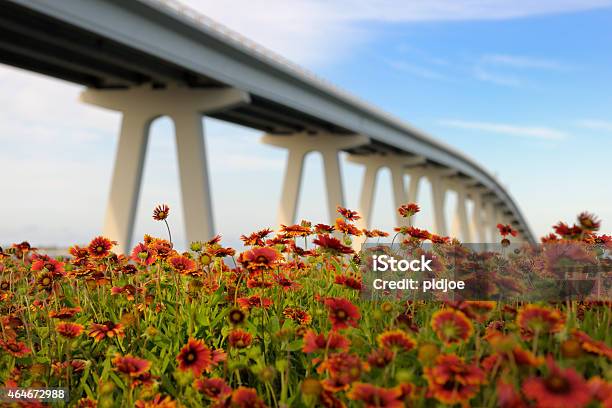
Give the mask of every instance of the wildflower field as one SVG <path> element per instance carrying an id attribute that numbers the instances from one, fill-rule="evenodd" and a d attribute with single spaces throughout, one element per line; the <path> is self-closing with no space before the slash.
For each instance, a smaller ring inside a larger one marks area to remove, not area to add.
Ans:
<path id="1" fill-rule="evenodd" d="M 355 224 L 360 215 L 340 207 L 335 226 L 307 223 L 282 227 L 275 233 L 268 229 L 241 237 L 247 249 L 240 253 L 223 245 L 219 236 L 207 242 L 193 242 L 188 252 L 178 253 L 169 239 L 147 236 L 126 256 L 113 253 L 113 241 L 98 236 L 87 246 L 70 248 L 70 257 L 50 258 L 24 242 L 0 251 L 0 381 L 5 388 L 65 388 L 69 399 L 52 404 L 60 406 L 97 407 L 438 407 L 442 406 L 509 407 L 612 407 L 612 306 L 607 285 L 598 283 L 599 298 L 535 302 L 494 300 L 498 284 L 527 268 L 549 275 L 556 264 L 585 257 L 602 271 L 609 272 L 612 237 L 599 233 L 599 220 L 587 213 L 580 214 L 576 224 L 559 223 L 543 241 L 541 252 L 534 253 L 527 248 L 476 255 L 457 241 L 413 227 L 398 227 L 391 235 L 377 230 L 360 230 Z M 452 248 L 467 269 L 478 255 L 480 276 L 488 275 L 490 299 L 372 300 L 363 296 L 362 265 L 367 262 L 351 247 L 351 241 L 365 235 L 366 242 L 395 242 L 414 251 L 425 251 L 438 260 L 438 268 L 446 269 L 444 248 Z M 516 233 L 511 226 L 499 225 L 501 247 L 508 246 Z M 48 402 L 4 400 L 4 406 L 44 406 Z M 153 217 L 168 226 L 169 207 L 158 206 Z M 408 220 L 420 209 L 414 203 L 397 209 Z M 524 289 L 518 283 L 512 288 L 519 293 Z"/>

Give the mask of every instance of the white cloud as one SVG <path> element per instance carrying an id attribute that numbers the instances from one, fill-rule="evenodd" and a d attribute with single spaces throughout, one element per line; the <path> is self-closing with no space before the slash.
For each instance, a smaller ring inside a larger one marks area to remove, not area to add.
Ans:
<path id="1" fill-rule="evenodd" d="M 352 49 L 376 34 L 360 29 L 359 22 L 407 22 L 508 19 L 549 14 L 579 11 L 612 6 L 612 0 L 415 0 L 400 2 L 395 0 L 228 0 L 182 0 L 185 4 L 272 50 L 297 62 L 310 66 L 323 65 L 336 61 L 350 53 Z"/>
<path id="2" fill-rule="evenodd" d="M 585 119 L 576 122 L 577 126 L 588 129 L 598 131 L 608 132 L 612 132 L 612 121 L 601 120 L 595 119 Z"/>
<path id="3" fill-rule="evenodd" d="M 408 73 L 408 74 L 427 79 L 446 81 L 450 79 L 447 76 L 429 68 L 416 65 L 409 63 L 405 61 L 387 61 L 387 65 L 396 70 L 402 72 Z"/>
<path id="4" fill-rule="evenodd" d="M 511 136 L 522 137 L 551 140 L 559 140 L 567 138 L 569 135 L 562 131 L 548 127 L 528 126 L 520 126 L 509 124 L 474 121 L 452 120 L 443 120 L 439 123 L 444 126 L 463 129 L 474 130 L 480 132 L 496 133 Z"/>
<path id="5" fill-rule="evenodd" d="M 481 81 L 488 82 L 499 85 L 515 87 L 523 84 L 523 80 L 513 75 L 507 74 L 503 74 L 491 71 L 481 66 L 476 65 L 473 72 L 475 78 Z"/>
<path id="6" fill-rule="evenodd" d="M 532 69 L 555 70 L 565 70 L 569 68 L 567 65 L 557 61 L 532 57 L 514 55 L 496 54 L 482 56 L 482 62 L 490 64 L 522 69 Z"/>

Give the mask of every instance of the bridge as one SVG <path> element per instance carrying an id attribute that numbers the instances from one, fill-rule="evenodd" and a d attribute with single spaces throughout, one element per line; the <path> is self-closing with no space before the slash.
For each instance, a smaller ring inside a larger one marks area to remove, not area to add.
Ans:
<path id="1" fill-rule="evenodd" d="M 54 1 L 32 0 L 3 0 L 0 16 L 0 62 L 82 85 L 81 102 L 121 112 L 122 121 L 103 233 L 120 243 L 119 251 L 130 249 L 150 124 L 157 117 L 167 115 L 174 122 L 187 241 L 202 240 L 215 234 L 202 117 L 206 116 L 264 131 L 262 142 L 288 150 L 288 157 L 278 216 L 279 223 L 290 224 L 295 222 L 304 161 L 307 153 L 317 151 L 322 154 L 329 218 L 334 221 L 336 205 L 344 205 L 340 152 L 348 152 L 348 160 L 365 167 L 359 210 L 363 214 L 362 227 L 370 227 L 377 173 L 387 167 L 391 173 L 395 206 L 419 199 L 419 180 L 426 178 L 431 184 L 435 233 L 446 236 L 450 233 L 466 242 L 484 242 L 497 236 L 496 223 L 513 224 L 524 241 L 534 242 L 534 237 L 522 213 L 508 192 L 489 172 L 465 155 L 422 132 L 361 101 L 221 25 L 173 0 L 70 0 Z M 456 191 L 457 201 L 451 230 L 446 215 L 446 196 L 449 191 Z M 398 217 L 397 223 L 401 225 L 407 221 Z M 411 176 L 407 187 L 405 175 Z"/>

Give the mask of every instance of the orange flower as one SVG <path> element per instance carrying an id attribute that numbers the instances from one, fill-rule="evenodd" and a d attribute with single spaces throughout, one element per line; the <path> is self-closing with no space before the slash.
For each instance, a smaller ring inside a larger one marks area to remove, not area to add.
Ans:
<path id="1" fill-rule="evenodd" d="M 575 339 L 579 341 L 580 345 L 584 351 L 593 354 L 607 357 L 608 359 L 612 360 L 612 348 L 602 341 L 598 341 L 593 339 L 588 335 L 584 332 L 577 329 L 572 329 L 572 335 Z"/>
<path id="2" fill-rule="evenodd" d="M 225 360 L 226 356 L 222 349 L 212 350 L 205 345 L 201 340 L 190 338 L 187 343 L 180 351 L 176 358 L 178 362 L 179 371 L 191 371 L 197 377 L 201 375 L 203 371 L 208 371 L 220 362 Z"/>
<path id="3" fill-rule="evenodd" d="M 586 406 L 591 399 L 591 394 L 586 382 L 576 371 L 570 368 L 562 369 L 555 364 L 553 359 L 549 356 L 547 363 L 549 371 L 547 377 L 531 377 L 525 380 L 522 385 L 522 390 L 526 397 L 535 401 L 539 407 L 552 408 L 560 408 L 569 407 L 578 408 Z"/>
<path id="4" fill-rule="evenodd" d="M 197 264 L 191 259 L 186 256 L 182 255 L 178 255 L 176 256 L 172 256 L 169 260 L 170 267 L 177 273 L 187 275 L 192 273 L 197 270 Z"/>
<path id="5" fill-rule="evenodd" d="M 288 226 L 281 224 L 281 232 L 285 237 L 290 238 L 301 237 L 305 237 L 311 235 L 312 233 L 310 226 L 294 225 Z"/>
<path id="6" fill-rule="evenodd" d="M 231 402 L 230 406 L 237 408 L 265 408 L 267 407 L 263 401 L 259 398 L 255 389 L 241 386 L 237 389 L 233 391 L 231 398 Z"/>
<path id="7" fill-rule="evenodd" d="M 82 334 L 84 328 L 82 325 L 68 322 L 62 322 L 57 324 L 56 329 L 59 334 L 64 337 L 69 338 L 75 338 Z"/>
<path id="8" fill-rule="evenodd" d="M 245 348 L 251 345 L 253 338 L 251 334 L 241 329 L 234 329 L 229 333 L 228 340 L 230 347 L 238 348 L 240 349 Z"/>
<path id="9" fill-rule="evenodd" d="M 326 224 L 316 224 L 314 228 L 314 232 L 318 234 L 329 234 L 333 232 L 334 231 L 334 227 Z"/>
<path id="10" fill-rule="evenodd" d="M 393 388 L 389 389 L 375 386 L 370 384 L 357 382 L 353 384 L 351 390 L 347 393 L 347 397 L 352 400 L 362 402 L 366 408 L 376 408 L 380 407 L 391 408 L 400 408 L 404 407 L 404 403 L 398 399 L 402 394 L 401 390 L 397 388 Z"/>
<path id="11" fill-rule="evenodd" d="M 170 210 L 168 206 L 165 204 L 161 204 L 163 205 L 159 205 L 154 209 L 153 214 L 153 219 L 157 221 L 162 221 L 166 219 L 167 219 Z"/>
<path id="12" fill-rule="evenodd" d="M 377 338 L 378 345 L 383 348 L 387 348 L 397 352 L 398 351 L 409 351 L 415 348 L 416 342 L 408 335 L 402 330 L 396 329 L 397 330 L 387 331 L 379 335 Z"/>
<path id="13" fill-rule="evenodd" d="M 313 330 L 308 330 L 303 336 L 304 344 L 302 350 L 305 353 L 332 351 L 347 351 L 351 343 L 349 340 L 340 334 L 332 331 L 326 336 L 323 334 L 316 334 Z"/>
<path id="14" fill-rule="evenodd" d="M 463 312 L 452 309 L 443 309 L 434 313 L 431 319 L 431 326 L 438 337 L 446 344 L 458 343 L 462 341 L 466 341 L 473 333 L 473 325 Z"/>
<path id="15" fill-rule="evenodd" d="M 424 374 L 429 386 L 429 395 L 435 398 L 442 403 L 450 405 L 458 404 L 467 405 L 467 402 L 477 394 L 480 386 L 486 382 L 484 372 L 475 364 L 467 364 L 459 357 L 454 354 L 438 355 L 435 367 L 424 367 Z"/>
<path id="16" fill-rule="evenodd" d="M 361 318 L 358 307 L 356 306 L 346 299 L 342 298 L 327 298 L 324 302 L 329 311 L 329 320 L 331 321 L 333 330 L 338 330 L 346 328 L 350 326 L 357 327 L 359 319 Z"/>
<path id="17" fill-rule="evenodd" d="M 536 367 L 544 363 L 543 358 L 535 356 L 532 352 L 524 349 L 519 346 L 515 346 L 511 350 L 506 352 L 500 351 L 485 358 L 482 362 L 482 367 L 488 371 L 492 371 L 497 365 L 511 361 L 513 361 L 517 366 Z"/>
<path id="18" fill-rule="evenodd" d="M 214 400 L 223 400 L 228 397 L 232 394 L 232 388 L 228 385 L 224 379 L 216 377 L 211 378 L 198 379 L 194 382 L 194 386 L 197 390 L 208 398 Z"/>
<path id="19" fill-rule="evenodd" d="M 116 370 L 131 377 L 137 377 L 147 371 L 148 371 L 151 365 L 151 362 L 145 359 L 136 358 L 131 355 L 122 356 L 118 355 L 112 360 L 113 366 L 114 364 Z"/>
<path id="20" fill-rule="evenodd" d="M 173 245 L 171 242 L 161 239 L 153 239 L 148 246 L 153 252 L 156 257 L 164 260 L 176 254 L 176 251 L 173 250 Z"/>
<path id="21" fill-rule="evenodd" d="M 337 218 L 335 222 L 335 229 L 340 232 L 347 235 L 359 236 L 362 235 L 362 231 L 357 228 L 352 224 L 348 223 L 342 218 Z"/>
<path id="22" fill-rule="evenodd" d="M 269 247 L 255 247 L 240 254 L 238 261 L 246 268 L 252 271 L 255 270 L 266 270 L 271 269 L 281 262 L 282 256 L 275 248 Z"/>
<path id="23" fill-rule="evenodd" d="M 177 408 L 176 402 L 169 396 L 163 396 L 160 394 L 156 394 L 152 400 L 147 401 L 141 400 L 137 400 L 134 405 L 135 408 Z"/>
<path id="24" fill-rule="evenodd" d="M 266 228 L 266 229 L 261 230 L 253 233 L 248 236 L 242 234 L 240 238 L 244 243 L 245 245 L 250 246 L 258 246 L 262 247 L 266 245 L 264 240 L 267 236 L 273 232 L 271 229 Z"/>
<path id="25" fill-rule="evenodd" d="M 533 337 L 536 334 L 548 334 L 558 332 L 563 328 L 564 321 L 558 310 L 532 304 L 528 304 L 519 310 L 517 317 L 517 325 L 521 328 L 523 336 L 528 339 Z"/>
<path id="26" fill-rule="evenodd" d="M 88 247 L 88 251 L 90 255 L 95 258 L 103 258 L 109 255 L 111 250 L 112 246 L 117 243 L 99 235 L 91 241 Z"/>
<path id="27" fill-rule="evenodd" d="M 102 324 L 92 323 L 89 330 L 88 335 L 93 338 L 97 342 L 107 337 L 109 338 L 116 337 L 124 337 L 123 327 L 121 323 L 116 324 L 111 321 L 108 321 Z"/>
<path id="28" fill-rule="evenodd" d="M 309 325 L 312 320 L 310 314 L 306 311 L 296 307 L 286 307 L 283 311 L 283 315 L 288 318 L 300 325 Z"/>
<path id="29" fill-rule="evenodd" d="M 337 212 L 341 215 L 347 220 L 350 221 L 356 221 L 362 218 L 358 214 L 358 212 L 341 207 L 342 206 L 337 206 Z"/>
<path id="30" fill-rule="evenodd" d="M 401 206 L 397 210 L 400 215 L 401 216 L 405 218 L 411 217 L 420 211 L 420 207 L 415 203 L 409 203 Z"/>

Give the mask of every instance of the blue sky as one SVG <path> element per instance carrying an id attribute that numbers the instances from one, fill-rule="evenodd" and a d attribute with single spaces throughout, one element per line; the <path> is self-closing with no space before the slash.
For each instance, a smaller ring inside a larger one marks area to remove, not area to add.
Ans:
<path id="1" fill-rule="evenodd" d="M 609 232 L 612 218 L 612 186 L 609 180 L 609 161 L 612 151 L 612 8 L 607 0 L 512 1 L 444 0 L 405 3 L 386 1 L 259 1 L 233 0 L 226 2 L 191 0 L 188 4 L 304 66 L 320 76 L 455 147 L 482 163 L 508 187 L 537 235 L 545 234 L 558 219 L 571 220 L 578 211 L 591 210 L 604 219 L 604 230 Z M 0 244 L 27 239 L 38 245 L 64 245 L 87 241 L 101 230 L 117 139 L 119 115 L 77 103 L 79 87 L 0 65 L 0 143 L 0 170 L 3 176 Z M 285 157 L 284 151 L 259 144 L 258 132 L 206 119 L 206 123 L 217 229 L 233 244 L 239 234 L 274 224 Z M 171 122 L 163 118 L 153 124 L 135 235 L 163 233 L 163 229 L 149 218 L 154 204 L 168 202 L 173 209 L 171 222 L 176 236 L 182 236 L 183 225 Z M 326 213 L 319 157 L 308 157 L 298 216 L 325 222 Z M 381 172 L 373 222 L 384 229 L 393 225 L 389 173 Z M 356 207 L 362 175 L 360 167 L 344 164 L 347 205 Z M 426 188 L 419 199 L 425 208 L 419 223 L 426 227 L 432 222 Z"/>

